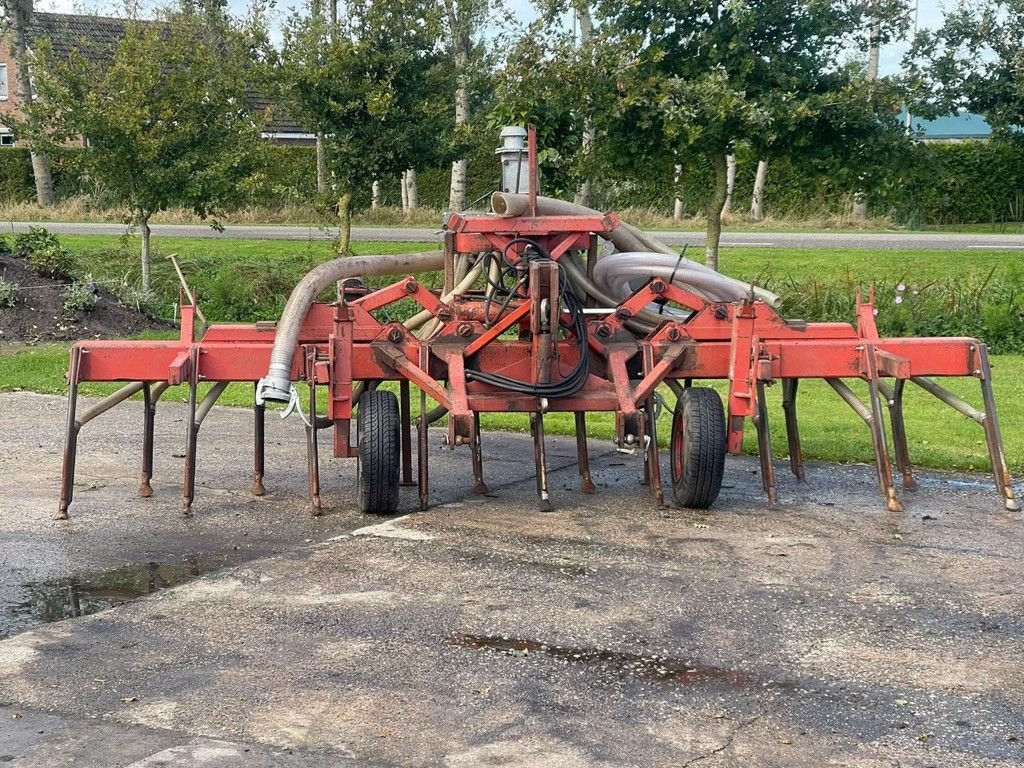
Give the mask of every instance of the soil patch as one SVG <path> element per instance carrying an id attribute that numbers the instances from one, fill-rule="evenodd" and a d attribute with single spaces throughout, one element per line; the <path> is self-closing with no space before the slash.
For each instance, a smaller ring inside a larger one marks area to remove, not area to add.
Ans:
<path id="1" fill-rule="evenodd" d="M 64 309 L 66 281 L 43 277 L 34 272 L 22 259 L 12 255 L 0 255 L 0 279 L 17 284 L 19 288 L 14 307 L 0 306 L 0 342 L 14 342 L 35 343 L 58 340 L 75 340 L 89 338 L 113 338 L 135 335 L 148 330 L 169 330 L 175 327 L 172 323 L 146 315 L 123 303 L 113 294 L 101 286 L 96 286 L 97 300 L 95 307 L 88 311 L 69 311 Z"/>

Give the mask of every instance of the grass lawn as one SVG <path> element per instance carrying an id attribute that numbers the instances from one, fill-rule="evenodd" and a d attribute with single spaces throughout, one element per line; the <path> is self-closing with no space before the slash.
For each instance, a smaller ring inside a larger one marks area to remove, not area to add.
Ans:
<path id="1" fill-rule="evenodd" d="M 730 247 L 720 251 L 720 269 L 727 274 L 744 280 L 787 279 L 803 280 L 812 277 L 825 281 L 848 279 L 858 283 L 907 281 L 916 285 L 927 282 L 961 277 L 983 279 L 992 271 L 1011 270 L 1021 259 L 1020 251 L 974 250 L 968 252 L 941 250 L 890 251 L 866 249 L 830 249 Z M 154 281 L 169 280 L 178 285 L 169 264 L 160 254 L 176 253 L 186 273 L 225 263 L 237 263 L 242 266 L 269 263 L 283 268 L 331 258 L 332 251 L 330 242 L 316 240 L 304 241 L 154 237 Z M 79 256 L 82 270 L 101 278 L 132 279 L 139 271 L 138 241 L 112 236 L 87 235 L 65 235 L 59 239 Z M 408 242 L 353 242 L 353 250 L 360 255 L 402 253 L 437 249 L 438 243 Z M 687 257 L 700 261 L 704 259 L 701 248 L 687 250 Z"/>

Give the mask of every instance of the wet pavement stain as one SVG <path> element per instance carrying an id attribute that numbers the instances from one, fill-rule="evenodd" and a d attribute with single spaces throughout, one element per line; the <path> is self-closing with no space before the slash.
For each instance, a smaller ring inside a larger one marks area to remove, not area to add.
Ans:
<path id="1" fill-rule="evenodd" d="M 552 645 L 530 640 L 503 637 L 456 633 L 450 639 L 454 645 L 480 651 L 494 651 L 513 656 L 528 656 L 532 654 L 541 654 L 558 659 L 628 675 L 644 681 L 673 683 L 687 685 L 721 682 L 740 688 L 747 686 L 752 680 L 750 673 L 700 664 L 686 660 L 652 654 L 644 655 L 598 648 L 586 648 Z"/>
<path id="2" fill-rule="evenodd" d="M 87 615 L 126 603 L 146 595 L 187 582 L 226 565 L 229 558 L 214 556 L 191 557 L 174 564 L 153 562 L 122 565 L 108 570 L 46 581 L 25 583 L 9 591 L 10 595 L 0 595 L 0 640 L 39 625 Z"/>

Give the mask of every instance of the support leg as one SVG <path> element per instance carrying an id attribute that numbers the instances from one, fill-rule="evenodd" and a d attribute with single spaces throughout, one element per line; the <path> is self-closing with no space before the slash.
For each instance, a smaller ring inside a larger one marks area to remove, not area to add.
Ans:
<path id="1" fill-rule="evenodd" d="M 307 379 L 309 386 L 309 420 L 310 424 L 306 426 L 307 445 L 308 477 L 312 516 L 317 516 L 322 512 L 320 493 L 319 464 L 319 454 L 317 420 L 316 385 L 313 368 L 313 357 L 316 353 L 312 351 L 307 355 Z"/>
<path id="2" fill-rule="evenodd" d="M 578 469 L 581 480 L 581 488 L 583 493 L 592 494 L 596 489 L 592 479 L 589 464 L 589 458 L 587 438 L 586 413 L 581 411 L 575 413 L 575 424 L 577 451 Z"/>
<path id="3" fill-rule="evenodd" d="M 985 413 L 982 425 L 985 431 L 996 487 L 1002 497 L 1006 510 L 1018 511 L 1020 507 L 1014 496 L 1011 479 L 1005 455 L 992 388 L 990 363 L 986 346 L 981 345 L 979 351 L 981 366 L 981 384 Z"/>
<path id="4" fill-rule="evenodd" d="M 74 346 L 71 351 L 68 379 L 69 386 L 68 405 L 68 411 L 64 453 L 61 478 L 61 495 L 56 519 L 63 520 L 68 519 L 68 509 L 73 498 L 73 490 L 77 449 L 77 440 L 79 429 L 76 419 L 76 414 L 79 376 L 81 359 L 81 350 Z"/>
<path id="5" fill-rule="evenodd" d="M 889 406 L 890 422 L 894 445 L 894 450 L 897 468 L 902 473 L 902 485 L 905 490 L 917 490 L 917 484 L 912 475 L 912 467 L 907 440 L 902 401 L 906 380 L 896 379 L 891 393 L 882 388 L 882 393 L 888 398 Z M 883 383 L 879 382 L 881 388 Z"/>
<path id="6" fill-rule="evenodd" d="M 655 404 L 652 397 L 645 408 L 647 416 L 647 431 L 648 443 L 645 459 L 648 481 L 654 496 L 657 508 L 665 507 L 663 487 L 661 479 L 659 450 L 657 439 L 655 411 Z"/>
<path id="7" fill-rule="evenodd" d="M 805 482 L 805 474 L 802 459 L 802 455 L 796 406 L 799 379 L 788 378 L 782 380 L 783 406 L 791 470 L 798 482 Z"/>
<path id="8" fill-rule="evenodd" d="M 892 477 L 892 471 L 888 453 L 879 385 L 879 380 L 874 347 L 869 345 L 866 350 L 867 375 L 870 399 L 871 417 L 869 424 L 871 431 L 880 486 L 886 498 L 888 510 L 892 512 L 903 512 L 902 503 L 897 499 Z"/>
<path id="9" fill-rule="evenodd" d="M 147 498 L 152 496 L 151 482 L 153 471 L 153 454 L 155 410 L 150 383 L 144 383 L 142 391 L 143 399 L 143 432 L 142 465 L 138 492 L 140 497 Z"/>
<path id="10" fill-rule="evenodd" d="M 254 496 L 262 496 L 266 493 L 263 481 L 265 471 L 265 404 L 254 402 L 254 462 L 252 492 Z"/>
<path id="11" fill-rule="evenodd" d="M 419 498 L 421 511 L 426 511 L 429 505 L 428 472 L 428 430 L 429 426 L 426 391 L 420 389 L 420 414 L 418 422 L 418 444 L 417 449 Z"/>
<path id="12" fill-rule="evenodd" d="M 415 486 L 412 476 L 412 452 L 411 429 L 411 408 L 410 385 L 408 380 L 402 380 L 400 385 L 401 458 L 402 464 L 402 486 Z"/>
<path id="13" fill-rule="evenodd" d="M 756 429 L 763 487 L 767 495 L 769 504 L 777 504 L 777 493 L 775 481 L 771 441 L 767 407 L 765 399 L 765 387 L 763 382 L 758 381 L 756 385 L 756 411 L 753 419 Z"/>
<path id="14" fill-rule="evenodd" d="M 471 438 L 472 454 L 472 461 L 474 476 L 474 493 L 479 494 L 484 494 L 488 493 L 488 488 L 483 478 L 482 444 L 479 413 L 474 412 L 473 417 L 473 434 Z"/>
<path id="15" fill-rule="evenodd" d="M 198 347 L 192 347 L 190 355 L 189 391 L 186 420 L 186 445 L 184 467 L 184 476 L 182 496 L 182 516 L 191 516 L 191 505 L 194 499 L 196 456 L 198 425 L 196 420 L 197 402 L 198 364 Z"/>
<path id="16" fill-rule="evenodd" d="M 539 413 L 530 413 L 531 432 L 534 442 L 536 477 L 537 492 L 539 499 L 539 508 L 541 512 L 548 512 L 552 510 L 549 493 L 545 453 L 543 416 Z"/>

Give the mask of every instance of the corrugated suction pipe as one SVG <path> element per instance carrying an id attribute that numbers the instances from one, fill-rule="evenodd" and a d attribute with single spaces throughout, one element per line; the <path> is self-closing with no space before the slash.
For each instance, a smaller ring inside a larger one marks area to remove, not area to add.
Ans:
<path id="1" fill-rule="evenodd" d="M 343 257 L 321 264 L 305 275 L 292 291 L 278 324 L 267 375 L 259 383 L 257 396 L 266 401 L 291 402 L 293 395 L 291 376 L 292 363 L 301 328 L 309 309 L 319 294 L 336 282 L 346 278 L 420 273 L 444 268 L 444 255 L 440 250 L 407 254 Z"/>

